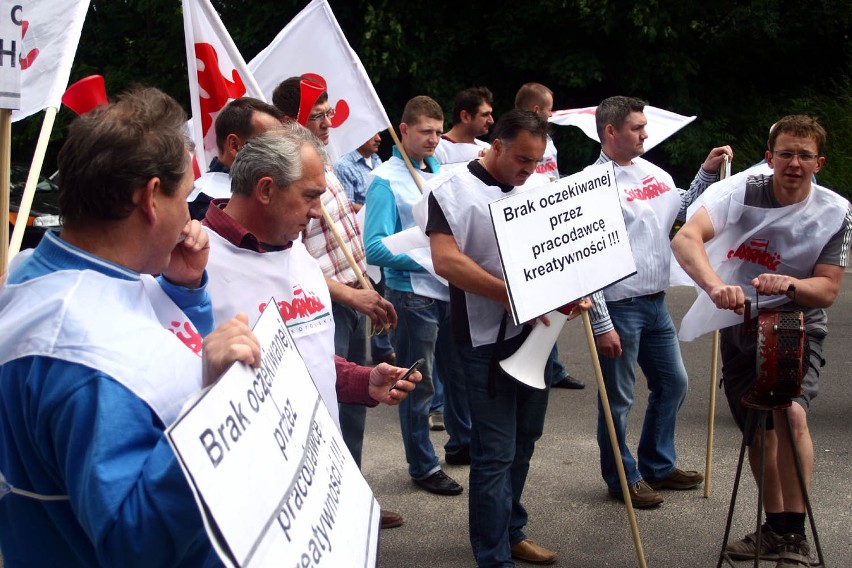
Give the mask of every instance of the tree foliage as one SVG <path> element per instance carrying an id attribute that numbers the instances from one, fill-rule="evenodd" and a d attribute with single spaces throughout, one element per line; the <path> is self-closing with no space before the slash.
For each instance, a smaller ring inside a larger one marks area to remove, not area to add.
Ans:
<path id="1" fill-rule="evenodd" d="M 416 94 L 430 94 L 449 111 L 455 92 L 471 85 L 487 85 L 496 94 L 495 111 L 498 115 L 511 107 L 517 88 L 526 81 L 541 81 L 555 91 L 556 108 L 591 106 L 610 95 L 627 93 L 678 113 L 699 116 L 697 120 L 650 154 L 650 158 L 669 169 L 681 184 L 687 184 L 711 147 L 731 143 L 735 152 L 735 171 L 762 159 L 768 127 L 785 113 L 809 113 L 819 117 L 829 132 L 827 164 L 819 180 L 848 195 L 852 182 L 849 142 L 852 137 L 852 51 L 848 35 L 852 25 L 852 0 L 813 0 L 806 4 L 784 0 L 718 0 L 714 2 L 659 0 L 543 0 L 528 3 L 500 0 L 444 3 L 389 0 L 329 0 L 350 43 L 361 58 L 392 120 L 397 120 L 406 101 Z M 92 0 L 71 80 L 96 72 L 105 75 L 109 93 L 117 93 L 134 82 L 159 86 L 189 108 L 181 8 L 178 0 Z M 247 61 L 260 51 L 307 2 L 302 0 L 212 0 Z M 588 164 L 597 153 L 596 145 L 572 128 L 556 127 L 554 136 L 560 149 L 560 168 L 568 174 Z M 16 125 L 15 158 L 22 162 L 36 140 L 37 121 Z M 50 150 L 55 154 L 71 111 L 61 111 Z"/>

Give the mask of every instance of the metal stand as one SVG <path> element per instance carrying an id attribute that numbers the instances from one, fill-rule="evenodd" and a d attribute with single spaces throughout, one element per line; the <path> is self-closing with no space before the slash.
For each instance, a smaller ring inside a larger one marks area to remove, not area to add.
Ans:
<path id="1" fill-rule="evenodd" d="M 765 463 L 766 420 L 769 412 L 780 408 L 765 407 L 749 408 L 747 415 L 734 484 L 729 507 L 723 541 L 717 565 L 720 568 L 724 562 L 733 567 L 733 562 L 726 552 L 737 494 L 741 478 L 744 458 L 748 442 L 747 436 L 756 422 L 757 428 L 755 435 L 760 435 L 760 445 L 761 449 L 759 463 L 757 512 L 756 525 L 756 548 L 754 560 L 754 567 L 759 568 L 762 537 L 763 498 L 764 489 Z M 799 455 L 796 445 L 791 438 L 791 446 L 801 491 L 806 504 L 806 508 L 818 560 L 814 566 L 825 566 L 824 559 L 815 523 Z M 789 414 L 784 412 L 788 432 L 792 435 L 792 429 Z M 789 403 L 783 406 L 788 407 Z"/>

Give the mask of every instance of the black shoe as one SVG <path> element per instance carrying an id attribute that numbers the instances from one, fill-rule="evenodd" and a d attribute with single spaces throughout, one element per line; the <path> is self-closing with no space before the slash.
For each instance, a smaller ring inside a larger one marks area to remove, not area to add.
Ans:
<path id="1" fill-rule="evenodd" d="M 445 462 L 450 465 L 471 465 L 470 449 L 469 446 L 465 446 L 453 453 L 447 452 L 445 454 Z"/>
<path id="2" fill-rule="evenodd" d="M 577 390 L 585 388 L 585 384 L 581 381 L 575 378 L 570 375 L 566 375 L 563 379 L 553 384 L 551 388 L 556 388 L 573 389 Z"/>
<path id="3" fill-rule="evenodd" d="M 460 495 L 463 491 L 463 487 L 439 469 L 438 471 L 423 479 L 413 479 L 414 483 L 428 491 L 440 495 Z"/>

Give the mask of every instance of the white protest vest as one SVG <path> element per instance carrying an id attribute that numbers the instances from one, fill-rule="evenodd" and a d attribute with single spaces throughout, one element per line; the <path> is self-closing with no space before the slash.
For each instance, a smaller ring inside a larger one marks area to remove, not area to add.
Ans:
<path id="1" fill-rule="evenodd" d="M 488 204 L 498 199 L 519 193 L 534 185 L 528 183 L 505 194 L 499 187 L 484 184 L 465 168 L 452 173 L 432 191 L 448 222 L 461 251 L 485 270 L 498 278 L 503 279 L 501 262 Z M 473 347 L 496 342 L 501 321 L 506 311 L 502 304 L 482 296 L 465 292 L 468 319 Z M 509 316 L 507 323 L 505 339 L 519 335 L 523 327 L 515 325 Z"/>
<path id="2" fill-rule="evenodd" d="M 334 325 L 330 294 L 322 272 L 317 262 L 307 251 L 301 241 L 294 241 L 291 247 L 285 250 L 260 253 L 236 247 L 210 229 L 210 252 L 207 269 L 209 277 L 208 288 L 212 300 L 215 320 L 217 325 L 240 312 L 247 312 L 250 326 L 254 326 L 266 304 L 273 297 L 318 390 L 335 422 L 339 426 L 336 386 L 336 369 L 334 359 Z"/>
<path id="3" fill-rule="evenodd" d="M 613 165 L 621 203 L 637 274 L 604 289 L 604 296 L 608 302 L 662 291 L 669 287 L 671 249 L 670 248 L 669 233 L 681 206 L 680 194 L 671 177 L 662 169 L 641 158 L 635 158 L 629 166 Z"/>
<path id="4" fill-rule="evenodd" d="M 715 236 L 704 245 L 711 265 L 724 283 L 742 287 L 746 297 L 754 297 L 755 291 L 751 283 L 754 278 L 765 273 L 773 273 L 806 279 L 812 275 L 815 263 L 826 244 L 842 227 L 849 205 L 848 201 L 831 191 L 813 184 L 807 198 L 802 202 L 783 207 L 767 208 L 743 205 L 748 177 L 738 175 L 713 185 L 713 193 L 702 201 L 714 225 Z M 742 317 L 729 310 L 718 310 L 703 290 L 682 321 L 679 335 L 682 340 L 689 341 L 712 330 L 742 323 Z M 771 308 L 791 301 L 785 294 L 771 297 L 759 296 L 759 307 Z M 757 317 L 757 310 L 752 310 L 752 315 Z"/>
<path id="5" fill-rule="evenodd" d="M 126 387 L 148 404 L 167 427 L 176 418 L 184 402 L 201 388 L 201 360 L 174 333 L 164 328 L 174 321 L 181 327 L 188 321 L 182 311 L 165 295 L 151 275 L 141 275 L 140 280 L 122 280 L 89 270 L 62 270 L 19 284 L 7 284 L 0 294 L 0 317 L 5 323 L 0 345 L 0 364 L 30 356 L 48 357 L 86 366 L 101 371 Z M 167 322 L 158 321 L 158 313 L 167 316 Z M 148 295 L 155 287 L 159 294 Z"/>
<path id="6" fill-rule="evenodd" d="M 549 181 L 556 181 L 559 179 L 559 175 L 557 159 L 557 150 L 551 137 L 548 134 L 545 152 L 543 158 L 538 163 L 536 167 L 536 173 L 547 177 Z"/>
<path id="7" fill-rule="evenodd" d="M 491 147 L 490 144 L 475 138 L 473 143 L 454 142 L 442 137 L 439 141 L 434 153 L 434 158 L 441 164 L 450 164 L 465 163 L 480 157 L 480 152 Z"/>
<path id="8" fill-rule="evenodd" d="M 417 226 L 412 209 L 424 197 L 401 158 L 394 156 L 373 170 L 373 175 L 388 181 L 396 201 L 402 231 Z M 409 276 L 413 290 L 416 294 L 444 301 L 449 301 L 449 290 L 447 286 L 439 281 L 430 273 L 426 270 L 417 272 L 409 272 Z M 418 172 L 426 183 L 434 174 L 422 172 Z"/>
<path id="9" fill-rule="evenodd" d="M 207 172 L 195 180 L 193 189 L 187 198 L 188 202 L 194 201 L 199 193 L 203 193 L 215 199 L 231 198 L 231 181 L 228 173 L 218 172 Z"/>

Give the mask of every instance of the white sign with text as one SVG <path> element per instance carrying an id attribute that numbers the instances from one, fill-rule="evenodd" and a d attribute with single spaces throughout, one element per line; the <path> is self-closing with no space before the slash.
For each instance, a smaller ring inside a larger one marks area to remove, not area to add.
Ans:
<path id="1" fill-rule="evenodd" d="M 514 320 L 518 324 L 528 321 L 634 274 L 636 270 L 618 194 L 613 167 L 611 163 L 589 167 L 575 174 L 490 203 L 491 216 L 496 235 Z"/>
<path id="2" fill-rule="evenodd" d="M 167 429 L 167 434 L 198 501 L 212 542 L 227 566 L 372 567 L 376 565 L 380 509 L 342 439 L 317 390 L 285 324 L 276 308 L 264 310 L 254 329 L 262 350 L 262 364 L 258 370 L 237 363 L 200 397 Z M 277 306 L 273 298 L 267 305 Z"/>

